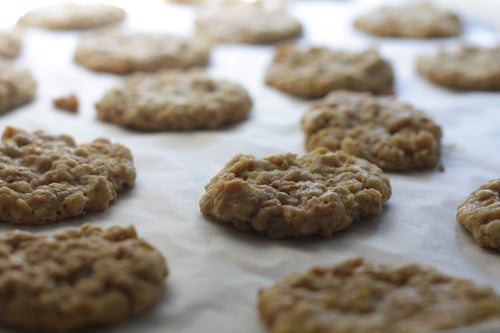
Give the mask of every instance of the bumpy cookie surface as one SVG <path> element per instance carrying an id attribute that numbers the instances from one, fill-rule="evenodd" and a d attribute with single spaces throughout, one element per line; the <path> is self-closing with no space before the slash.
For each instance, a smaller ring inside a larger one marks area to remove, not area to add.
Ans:
<path id="1" fill-rule="evenodd" d="M 112 144 L 109 140 L 101 138 L 87 144 L 76 145 L 73 139 L 67 135 L 54 136 L 38 131 L 31 133 L 18 129 L 7 127 L 4 132 L 0 146 L 0 220 L 15 224 L 40 224 L 49 223 L 90 212 L 103 211 L 115 200 L 118 194 L 133 186 L 136 175 L 131 153 L 127 148 L 119 144 Z"/>
<path id="2" fill-rule="evenodd" d="M 383 7 L 371 13 L 361 16 L 354 21 L 354 26 L 358 29 L 369 34 L 387 37 L 420 38 L 433 38 L 454 36 L 460 34 L 462 29 L 460 20 L 458 16 L 450 11 L 438 8 L 426 2 L 418 2 L 395 7 Z"/>
<path id="3" fill-rule="evenodd" d="M 29 71 L 25 69 L 19 69 L 12 66 L 6 62 L 0 60 L 0 113 L 4 113 L 11 110 L 31 102 L 35 98 L 37 83 Z"/>
<path id="4" fill-rule="evenodd" d="M 365 159 L 388 171 L 400 171 L 430 168 L 435 166 L 440 156 L 440 148 L 441 128 L 437 125 L 421 111 L 394 99 L 378 99 L 369 94 L 340 91 L 331 93 L 323 99 L 313 104 L 304 115 L 301 120 L 302 129 L 306 135 L 306 150 L 312 150 L 318 147 L 325 147 L 332 150 L 342 149 L 348 153 Z"/>
<path id="5" fill-rule="evenodd" d="M 357 91 L 369 91 L 377 93 L 387 93 L 392 91 L 393 79 L 394 75 L 391 64 L 380 57 L 376 51 L 372 50 L 359 52 L 343 51 L 337 51 L 321 47 L 304 47 L 289 44 L 277 46 L 272 62 L 267 69 L 265 76 L 265 82 L 269 85 L 290 94 L 306 98 L 314 98 L 321 97 L 334 90 L 343 89 Z"/>
<path id="6" fill-rule="evenodd" d="M 472 192 L 468 198 L 457 207 L 457 222 L 470 232 L 478 244 L 483 247 L 500 250 L 500 179 L 496 179 L 480 186 L 476 191 Z"/>
<path id="7" fill-rule="evenodd" d="M 168 272 L 165 259 L 153 246 L 138 237 L 134 228 L 116 226 L 104 229 L 87 224 L 79 229 L 68 229 L 52 235 L 15 231 L 4 234 L 0 239 L 0 294 L 2 298 L 0 305 L 0 323 L 37 332 L 66 332 L 89 326 L 117 323 L 147 310 L 161 297 Z"/>
<path id="8" fill-rule="evenodd" d="M 0 57 L 9 58 L 14 58 L 18 56 L 21 50 L 22 44 L 21 38 L 18 32 L 12 31 L 8 31 L 2 30 L 0 33 Z"/>
<path id="9" fill-rule="evenodd" d="M 108 32 L 95 34 L 82 38 L 75 52 L 75 62 L 91 70 L 101 72 L 109 72 L 119 74 L 125 74 L 135 71 L 154 72 L 164 69 L 184 69 L 207 65 L 209 56 L 209 45 L 196 38 L 156 33 L 135 33 Z"/>
<path id="10" fill-rule="evenodd" d="M 270 332 L 275 333 L 372 333 L 376 332 L 393 333 L 425 333 L 450 328 L 465 326 L 496 318 L 500 320 L 500 297 L 489 287 L 479 286 L 468 280 L 449 277 L 429 268 L 422 267 L 416 264 L 408 264 L 397 267 L 379 266 L 364 262 L 362 258 L 353 258 L 332 267 L 316 267 L 303 274 L 291 275 L 267 289 L 260 289 L 259 294 L 258 309 Z"/>
<path id="11" fill-rule="evenodd" d="M 244 88 L 238 84 L 222 80 L 215 80 L 203 73 L 198 71 L 183 72 L 177 71 L 170 71 L 154 74 L 137 74 L 126 80 L 124 84 L 109 91 L 96 105 L 99 120 L 116 123 L 122 126 L 151 131 L 166 130 L 180 130 L 213 129 L 231 125 L 241 121 L 246 118 L 252 106 L 252 101 Z"/>
<path id="12" fill-rule="evenodd" d="M 442 51 L 430 56 L 422 56 L 417 59 L 417 69 L 420 74 L 436 84 L 453 89 L 466 90 L 500 91 L 500 47 L 488 48 L 480 48 L 463 46 L 457 50 L 451 51 Z"/>
<path id="13" fill-rule="evenodd" d="M 213 42 L 232 43 L 266 44 L 273 43 L 289 39 L 300 37 L 302 33 L 302 26 L 299 21 L 287 13 L 282 11 L 270 11 L 254 6 L 225 6 L 227 7 L 208 8 L 199 12 L 195 21 L 197 34 L 202 36 Z"/>
<path id="14" fill-rule="evenodd" d="M 71 4 L 59 4 L 38 8 L 24 14 L 18 21 L 18 25 L 27 26 L 31 26 L 56 30 L 70 30 L 89 29 L 99 27 L 118 22 L 123 20 L 126 14 L 123 9 L 113 6 L 99 3 L 91 4 Z"/>
<path id="15" fill-rule="evenodd" d="M 206 192 L 200 200 L 200 208 L 203 215 L 218 222 L 232 224 L 241 231 L 249 231 L 253 230 L 272 238 L 301 237 L 316 235 L 332 237 L 333 233 L 346 228 L 358 219 L 380 215 L 384 204 L 391 195 L 390 181 L 377 166 L 342 152 L 330 152 L 325 149 L 319 149 L 300 157 L 293 154 L 274 155 L 263 159 L 258 159 L 250 155 L 237 155 L 206 185 Z"/>

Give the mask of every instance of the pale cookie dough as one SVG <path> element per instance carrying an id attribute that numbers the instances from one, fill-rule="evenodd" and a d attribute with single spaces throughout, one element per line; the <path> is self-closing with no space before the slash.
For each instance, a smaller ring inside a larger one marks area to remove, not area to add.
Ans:
<path id="1" fill-rule="evenodd" d="M 98 112 L 98 118 L 103 121 L 112 122 L 122 126 L 149 131 L 214 129 L 228 126 L 238 123 L 246 118 L 252 106 L 252 101 L 246 90 L 238 84 L 223 80 L 215 80 L 200 71 L 183 72 L 179 71 L 169 71 L 155 74 L 136 74 L 129 78 L 121 85 L 110 90 L 96 105 Z"/>
<path id="2" fill-rule="evenodd" d="M 303 274 L 289 275 L 273 286 L 259 291 L 258 309 L 270 333 L 373 333 L 426 333 L 440 330 L 472 325 L 494 319 L 500 319 L 500 296 L 496 294 L 492 288 L 478 285 L 469 280 L 447 276 L 431 268 L 422 267 L 416 264 L 410 264 L 394 267 L 371 264 L 358 257 L 340 263 L 332 267 L 315 267 Z"/>
<path id="3" fill-rule="evenodd" d="M 125 18 L 126 14 L 124 10 L 120 8 L 102 3 L 86 4 L 78 4 L 69 3 L 65 4 L 59 4 L 38 8 L 28 12 L 18 19 L 18 25 L 23 26 L 30 26 L 55 30 L 81 30 L 95 28 L 119 22 Z"/>
<path id="4" fill-rule="evenodd" d="M 204 66 L 208 63 L 210 46 L 197 38 L 157 33 L 138 33 L 106 32 L 93 34 L 83 38 L 77 47 L 74 58 L 77 63 L 93 71 L 126 74 L 134 71 L 155 72 L 164 69 L 185 69 Z"/>
<path id="5" fill-rule="evenodd" d="M 475 240 L 480 246 L 493 249 L 500 250 L 500 179 L 496 179 L 480 186 L 476 191 L 472 192 L 468 198 L 458 206 L 456 218 L 458 223 L 460 224 L 471 233 Z"/>
<path id="6" fill-rule="evenodd" d="M 265 81 L 268 85 L 293 95 L 306 98 L 315 98 L 322 97 L 332 91 L 341 89 L 357 91 L 368 91 L 383 94 L 391 93 L 394 79 L 392 67 L 389 62 L 381 58 L 377 52 L 372 50 L 358 52 L 350 51 L 337 51 L 322 47 L 305 47 L 297 45 L 287 44 L 285 45 L 277 46 L 272 62 L 267 69 L 265 76 Z"/>
<path id="7" fill-rule="evenodd" d="M 15 224 L 45 224 L 91 212 L 103 211 L 116 199 L 118 194 L 132 187 L 136 176 L 131 153 L 127 148 L 119 144 L 112 144 L 108 139 L 100 138 L 88 144 L 76 145 L 73 139 L 67 135 L 54 136 L 38 131 L 30 133 L 8 126 L 3 133 L 0 149 L 0 220 Z"/>
<path id="8" fill-rule="evenodd" d="M 25 69 L 19 69 L 14 67 L 7 62 L 3 61 L 0 61 L 0 113 L 4 113 L 31 102 L 33 101 L 35 97 L 37 84 L 35 80 L 29 71 Z"/>
<path id="9" fill-rule="evenodd" d="M 0 323 L 5 325 L 35 332 L 66 332 L 97 325 L 107 325 L 127 320 L 131 317 L 150 309 L 162 295 L 168 270 L 164 257 L 150 244 L 138 236 L 133 226 L 125 227 L 115 226 L 105 229 L 85 224 L 79 229 L 68 229 L 51 235 L 18 231 L 9 232 L 0 237 L 0 294 L 2 298 L 0 305 Z"/>
<path id="10" fill-rule="evenodd" d="M 217 222 L 231 224 L 237 229 L 244 232 L 255 231 L 275 239 L 290 237 L 304 237 L 318 235 L 325 237 L 332 237 L 334 233 L 346 228 L 358 220 L 380 215 L 384 205 L 391 195 L 390 181 L 377 166 L 342 152 L 331 152 L 325 149 L 319 149 L 300 157 L 290 153 L 272 156 L 262 159 L 258 159 L 251 155 L 236 155 L 206 186 L 206 192 L 200 200 L 200 209 L 204 216 Z"/>
<path id="11" fill-rule="evenodd" d="M 437 165 L 440 154 L 441 127 L 434 123 L 425 113 L 395 99 L 378 99 L 369 93 L 358 93 L 343 91 L 331 93 L 323 99 L 313 104 L 304 115 L 301 120 L 301 125 L 306 137 L 305 145 L 307 150 L 312 150 L 318 147 L 325 147 L 334 151 L 340 149 L 374 163 L 386 171 L 402 171 L 431 168 Z"/>
<path id="12" fill-rule="evenodd" d="M 289 14 L 283 11 L 271 11 L 255 6 L 232 6 L 209 8 L 200 11 L 197 16 L 195 22 L 197 34 L 213 42 L 228 43 L 267 44 L 300 37 L 302 33 L 302 26 L 300 22 Z"/>
<path id="13" fill-rule="evenodd" d="M 482 48 L 463 46 L 457 50 L 449 51 L 441 51 L 434 55 L 419 57 L 417 61 L 417 68 L 418 72 L 433 83 L 449 88 L 459 90 L 484 91 L 500 91 L 500 46 L 489 48 Z"/>
<path id="14" fill-rule="evenodd" d="M 21 37 L 19 33 L 15 31 L 10 31 L 2 30 L 0 33 L 0 57 L 8 58 L 13 59 L 11 58 L 16 58 L 19 54 L 21 50 L 22 44 Z"/>
<path id="15" fill-rule="evenodd" d="M 455 36 L 460 34 L 462 30 L 461 22 L 458 16 L 450 11 L 438 8 L 427 2 L 416 2 L 394 7 L 386 6 L 358 18 L 354 22 L 354 26 L 358 29 L 366 33 L 378 36 L 387 37 L 418 38 L 434 38 Z"/>

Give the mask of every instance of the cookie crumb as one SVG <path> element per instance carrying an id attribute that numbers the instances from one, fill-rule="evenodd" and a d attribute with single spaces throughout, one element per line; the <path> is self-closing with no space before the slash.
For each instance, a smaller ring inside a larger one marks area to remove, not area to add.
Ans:
<path id="1" fill-rule="evenodd" d="M 438 166 L 438 171 L 440 172 L 444 172 L 445 170 L 445 168 L 443 164 L 441 162 Z"/>
<path id="2" fill-rule="evenodd" d="M 71 95 L 59 97 L 54 99 L 53 102 L 54 107 L 60 110 L 66 111 L 72 113 L 76 113 L 78 112 L 79 102 L 77 96 L 74 94 L 69 94 Z"/>

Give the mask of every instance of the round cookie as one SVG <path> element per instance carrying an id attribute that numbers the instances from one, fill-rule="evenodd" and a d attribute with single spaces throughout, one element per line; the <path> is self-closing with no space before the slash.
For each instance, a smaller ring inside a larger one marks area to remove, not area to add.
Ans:
<path id="1" fill-rule="evenodd" d="M 319 147 L 325 147 L 334 151 L 340 149 L 348 153 L 365 159 L 377 165 L 385 171 L 402 171 L 431 168 L 436 165 L 440 155 L 441 128 L 436 124 L 421 111 L 394 99 L 378 99 L 370 94 L 341 91 L 331 93 L 321 100 L 313 104 L 303 116 L 301 120 L 301 126 L 306 136 L 305 147 L 309 151 Z"/>
<path id="2" fill-rule="evenodd" d="M 355 28 L 369 34 L 385 37 L 420 38 L 434 38 L 455 36 L 460 34 L 462 30 L 461 22 L 458 16 L 450 11 L 438 8 L 427 2 L 418 2 L 416 3 L 411 3 L 400 6 L 386 6 L 358 18 L 354 22 Z"/>
<path id="3" fill-rule="evenodd" d="M 485 91 L 500 91 L 500 46 L 491 48 L 485 48 L 469 47 L 463 46 L 457 50 L 451 51 L 442 51 L 430 56 L 422 56 L 417 59 L 417 69 L 420 74 L 432 82 L 445 87 L 458 90 Z"/>
<path id="4" fill-rule="evenodd" d="M 108 139 L 100 138 L 88 144 L 76 145 L 73 139 L 67 135 L 54 136 L 38 131 L 31 133 L 8 126 L 3 133 L 0 151 L 0 220 L 15 224 L 45 224 L 91 212 L 104 211 L 116 198 L 118 194 L 132 187 L 136 176 L 131 153 L 127 148 L 119 144 L 112 144 Z"/>
<path id="5" fill-rule="evenodd" d="M 138 237 L 134 227 L 125 227 L 115 226 L 105 229 L 85 224 L 79 229 L 68 229 L 52 235 L 17 231 L 6 233 L 0 237 L 0 294 L 2 298 L 0 305 L 0 323 L 6 325 L 36 332 L 67 332 L 91 326 L 115 324 L 150 309 L 160 298 L 165 287 L 165 277 L 169 274 L 164 257 L 151 245 Z"/>
<path id="6" fill-rule="evenodd" d="M 77 63 L 91 70 L 99 72 L 108 72 L 118 74 L 126 74 L 134 71 L 155 72 L 164 69 L 185 69 L 204 66 L 208 63 L 210 48 L 206 43 L 196 38 L 156 33 L 136 33 L 109 32 L 105 33 L 97 33 L 83 38 L 77 47 L 74 58 Z"/>
<path id="7" fill-rule="evenodd" d="M 378 167 L 364 160 L 356 158 L 341 151 L 331 152 L 325 149 L 319 149 L 300 157 L 290 153 L 272 156 L 262 159 L 258 159 L 251 155 L 237 155 L 205 186 L 206 192 L 200 200 L 200 209 L 204 216 L 217 222 L 231 224 L 237 229 L 244 232 L 255 231 L 275 239 L 291 237 L 297 238 L 318 235 L 325 237 L 332 237 L 334 233 L 346 228 L 359 219 L 381 215 L 384 203 L 392 196 L 389 180 Z"/>
<path id="8" fill-rule="evenodd" d="M 273 286 L 259 291 L 258 309 L 270 333 L 344 333 L 348 332 L 365 333 L 383 332 L 388 333 L 412 333 L 433 332 L 444 329 L 473 325 L 493 319 L 500 319 L 500 296 L 496 294 L 492 288 L 477 285 L 471 281 L 447 276 L 431 268 L 422 267 L 416 264 L 408 264 L 397 267 L 391 267 L 376 265 L 366 262 L 361 258 L 353 258 L 331 267 L 315 267 L 303 274 L 289 275 Z"/>
<path id="9" fill-rule="evenodd" d="M 37 83 L 29 71 L 25 69 L 19 69 L 14 67 L 7 62 L 3 61 L 0 61 L 0 113 L 4 113 L 11 110 L 31 102 L 35 98 Z"/>
<path id="10" fill-rule="evenodd" d="M 9 58 L 16 58 L 19 54 L 21 50 L 22 44 L 21 38 L 18 32 L 12 31 L 8 31 L 2 30 L 0 33 L 0 57 Z"/>
<path id="11" fill-rule="evenodd" d="M 471 233 L 477 243 L 482 247 L 500 250 L 500 179 L 496 179 L 482 185 L 478 189 L 471 193 L 469 197 L 458 206 L 456 218 L 458 223 Z"/>
<path id="12" fill-rule="evenodd" d="M 271 11 L 255 6 L 234 6 L 207 8 L 199 12 L 195 21 L 196 30 L 197 34 L 213 42 L 228 43 L 269 44 L 281 41 L 300 37 L 302 33 L 302 26 L 300 22 L 289 14 L 283 11 Z"/>
<path id="13" fill-rule="evenodd" d="M 136 74 L 129 78 L 120 86 L 116 87 L 105 94 L 103 98 L 96 104 L 99 119 L 103 121 L 112 122 L 122 126 L 149 131 L 213 129 L 224 127 L 238 123 L 247 117 L 252 105 L 252 101 L 245 89 L 238 84 L 222 80 L 215 80 L 203 73 L 198 71 L 183 72 L 179 71 L 168 71 L 154 74 Z"/>
<path id="14" fill-rule="evenodd" d="M 120 8 L 102 3 L 86 4 L 78 4 L 68 3 L 66 4 L 59 4 L 38 8 L 28 12 L 18 19 L 18 25 L 23 26 L 30 26 L 55 30 L 81 30 L 95 28 L 119 22 L 124 19 L 126 14 L 124 10 Z"/>
<path id="15" fill-rule="evenodd" d="M 297 45 L 288 44 L 277 46 L 272 62 L 265 73 L 265 81 L 268 85 L 290 94 L 306 98 L 317 98 L 322 97 L 334 90 L 345 89 L 355 91 L 368 91 L 376 93 L 388 93 L 392 92 L 394 76 L 391 64 L 387 61 L 381 58 L 377 52 L 373 50 L 359 52 L 343 51 L 337 51 L 322 47 L 302 47 Z"/>

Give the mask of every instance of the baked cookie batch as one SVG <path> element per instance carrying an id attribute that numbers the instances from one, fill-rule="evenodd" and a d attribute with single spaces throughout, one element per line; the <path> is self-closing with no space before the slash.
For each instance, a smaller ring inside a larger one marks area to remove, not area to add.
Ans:
<path id="1" fill-rule="evenodd" d="M 392 96 L 395 74 L 391 64 L 375 49 L 351 51 L 288 42 L 275 47 L 274 55 L 262 77 L 265 84 L 293 96 L 315 100 L 300 118 L 307 154 L 284 153 L 261 158 L 244 154 L 233 157 L 208 183 L 198 205 L 204 218 L 274 239 L 321 236 L 327 238 L 355 223 L 369 223 L 372 217 L 381 216 L 392 193 L 390 182 L 384 172 L 400 172 L 435 168 L 440 158 L 442 128 L 424 112 Z M 201 69 L 209 64 L 211 47 L 217 43 L 273 44 L 301 37 L 304 29 L 299 21 L 284 11 L 272 11 L 253 6 L 200 9 L 195 20 L 195 36 L 123 31 L 114 29 L 96 30 L 84 35 L 76 48 L 73 61 L 91 71 L 130 75 L 95 103 L 97 119 L 133 130 L 152 131 L 218 130 L 248 119 L 254 102 L 243 85 L 211 77 Z M 102 229 L 87 223 L 79 228 L 67 229 L 50 234 L 13 231 L 0 235 L 0 323 L 29 331 L 68 332 L 92 326 L 114 324 L 150 309 L 161 297 L 169 271 L 164 256 L 148 242 L 140 238 L 133 226 Z M 390 267 L 353 258 L 331 267 L 315 267 L 306 273 L 292 275 L 258 292 L 258 310 L 270 333 L 349 332 L 370 333 L 427 332 L 470 325 L 500 317 L 500 298 L 493 289 L 442 274 L 434 269 L 412 264 Z M 117 200 L 120 193 L 133 189 L 137 173 L 129 148 L 102 137 L 79 145 L 71 136 L 6 127 L 0 145 L 0 220 L 15 225 L 52 223 L 94 212 L 101 212 Z M 463 46 L 455 50 L 442 50 L 433 55 L 422 55 L 415 64 L 419 73 L 435 84 L 458 90 L 500 91 L 500 49 Z M 355 19 L 352 25 L 362 33 L 383 37 L 410 38 L 439 38 L 460 35 L 462 28 L 459 16 L 427 3 L 418 3 L 395 7 L 384 7 Z M 35 9 L 18 18 L 18 26 L 60 30 L 85 30 L 118 24 L 127 17 L 124 9 L 104 4 L 66 4 Z M 500 251 L 500 178 L 478 187 L 457 209 L 456 221 L 469 231 L 480 246 Z M 21 31 L 0 31 L 0 85 L 0 114 L 34 101 L 37 83 L 28 70 L 16 68 L 6 59 L 17 57 L 22 47 Z"/>

